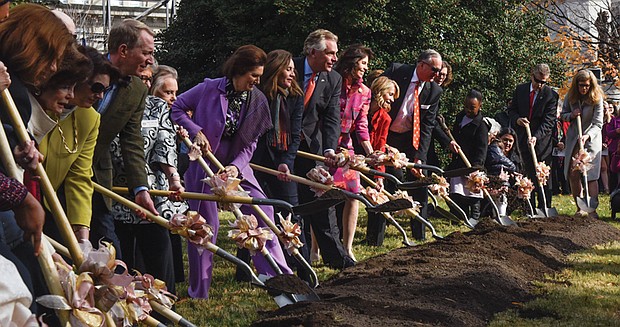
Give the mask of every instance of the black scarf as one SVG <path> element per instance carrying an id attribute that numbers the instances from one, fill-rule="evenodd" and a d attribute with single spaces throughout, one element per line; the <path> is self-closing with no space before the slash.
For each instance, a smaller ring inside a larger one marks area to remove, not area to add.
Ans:
<path id="1" fill-rule="evenodd" d="M 242 105 L 247 101 L 248 97 L 248 91 L 240 91 L 242 92 L 235 91 L 231 81 L 229 81 L 226 86 L 226 97 L 228 101 L 228 106 L 226 116 L 224 136 L 228 137 L 232 137 L 237 131 L 239 127 L 240 115 Z"/>
<path id="2" fill-rule="evenodd" d="M 290 117 L 288 112 L 286 99 L 288 95 L 288 91 L 279 87 L 275 98 L 270 103 L 270 110 L 273 129 L 270 130 L 267 135 L 267 143 L 278 151 L 286 151 L 290 143 Z"/>

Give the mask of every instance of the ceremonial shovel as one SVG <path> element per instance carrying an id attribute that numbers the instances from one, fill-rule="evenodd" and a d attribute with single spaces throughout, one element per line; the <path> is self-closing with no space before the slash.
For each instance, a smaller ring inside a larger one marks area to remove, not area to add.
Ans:
<path id="1" fill-rule="evenodd" d="M 581 181 L 583 187 L 582 191 L 583 197 L 576 197 L 577 206 L 582 210 L 588 213 L 593 213 L 598 205 L 598 201 L 590 196 L 588 188 L 587 169 L 583 169 Z M 581 115 L 576 116 L 578 135 L 579 138 L 578 141 L 580 153 L 584 150 L 584 145 L 582 141 L 583 132 L 582 131 L 582 126 Z"/>
<path id="2" fill-rule="evenodd" d="M 549 208 L 547 205 L 543 182 L 536 176 L 537 183 L 541 194 L 543 207 L 545 209 L 536 208 L 536 214 L 535 218 L 544 217 L 554 217 L 559 215 L 555 208 Z M 532 138 L 529 124 L 525 124 L 525 128 L 527 134 L 529 149 L 531 153 L 534 165 L 534 169 L 536 170 L 538 163 L 537 156 L 535 150 L 535 148 L 533 144 L 528 141 Z"/>

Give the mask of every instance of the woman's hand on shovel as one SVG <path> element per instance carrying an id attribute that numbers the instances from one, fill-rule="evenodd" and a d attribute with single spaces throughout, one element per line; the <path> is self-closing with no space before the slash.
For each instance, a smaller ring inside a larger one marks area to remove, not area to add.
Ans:
<path id="1" fill-rule="evenodd" d="M 287 165 L 288 164 L 282 163 L 278 165 L 278 171 L 282 173 L 277 176 L 278 180 L 285 182 L 290 182 L 291 180 L 289 177 L 290 171 Z"/>

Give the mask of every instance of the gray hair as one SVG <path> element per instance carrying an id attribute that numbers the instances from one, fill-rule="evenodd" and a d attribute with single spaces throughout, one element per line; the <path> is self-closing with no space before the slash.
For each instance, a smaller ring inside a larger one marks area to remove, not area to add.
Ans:
<path id="1" fill-rule="evenodd" d="M 163 85 L 166 78 L 170 77 L 178 81 L 178 74 L 176 69 L 170 66 L 164 65 L 159 65 L 155 70 L 153 76 L 152 83 L 150 91 L 150 94 L 154 94 L 156 90 L 159 90 Z"/>
<path id="2" fill-rule="evenodd" d="M 418 62 L 426 62 L 430 60 L 432 58 L 437 58 L 440 60 L 442 60 L 441 55 L 436 51 L 432 49 L 428 49 L 421 52 L 418 57 Z"/>
<path id="3" fill-rule="evenodd" d="M 338 43 L 338 37 L 331 32 L 325 29 L 319 29 L 310 33 L 304 42 L 304 47 L 303 51 L 304 55 L 309 55 L 312 49 L 319 51 L 325 50 L 327 46 L 325 40 L 331 40 Z"/>
<path id="4" fill-rule="evenodd" d="M 537 64 L 532 68 L 531 73 L 535 75 L 537 74 L 541 76 L 549 76 L 550 74 L 550 69 L 548 65 L 546 64 Z"/>

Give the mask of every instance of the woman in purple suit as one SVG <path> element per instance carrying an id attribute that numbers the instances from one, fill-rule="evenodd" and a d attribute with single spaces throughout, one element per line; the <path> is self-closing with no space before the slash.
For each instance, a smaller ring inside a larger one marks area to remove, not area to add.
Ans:
<path id="1" fill-rule="evenodd" d="M 259 137 L 272 127 L 269 105 L 263 93 L 254 86 L 259 83 L 266 60 L 266 53 L 254 45 L 246 45 L 237 49 L 223 66 L 222 70 L 225 77 L 214 79 L 207 78 L 201 83 L 179 96 L 172 106 L 172 119 L 187 130 L 195 143 L 204 150 L 210 150 L 225 167 L 224 173 L 231 177 L 243 179 L 241 186 L 253 197 L 266 198 L 259 186 L 249 165 Z M 213 259 L 211 252 L 205 251 L 200 255 L 193 244 L 189 242 L 188 251 L 190 270 L 190 286 L 187 293 L 193 298 L 207 298 L 211 280 Z M 211 193 L 209 186 L 200 180 L 207 176 L 198 163 L 194 160 L 185 174 L 186 190 L 194 192 Z M 199 212 L 213 228 L 216 236 L 219 226 L 217 206 L 214 202 L 189 200 L 190 208 Z M 275 235 L 272 240 L 265 245 L 285 274 L 292 273 L 285 260 L 283 252 Z M 253 257 L 254 265 L 259 273 L 274 276 L 274 271 L 260 254 Z M 243 205 L 240 210 L 245 214 L 255 214 L 248 205 Z M 266 206 L 261 206 L 268 216 L 273 217 L 273 208 Z M 215 166 L 211 165 L 212 171 L 218 171 Z M 188 115 L 189 111 L 193 112 L 192 119 Z M 259 226 L 266 226 L 259 219 Z"/>

